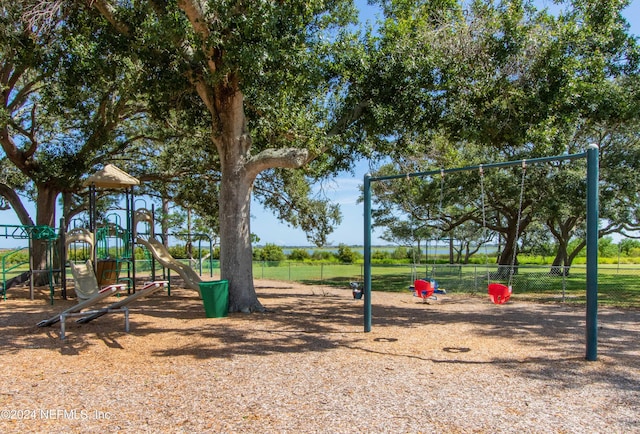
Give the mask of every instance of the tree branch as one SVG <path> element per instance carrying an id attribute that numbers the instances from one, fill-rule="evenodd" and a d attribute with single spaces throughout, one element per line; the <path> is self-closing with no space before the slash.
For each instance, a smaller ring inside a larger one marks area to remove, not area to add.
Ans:
<path id="1" fill-rule="evenodd" d="M 210 31 L 206 17 L 206 2 L 197 0 L 178 0 L 178 6 L 186 15 L 193 27 L 196 33 L 200 36 L 202 43 L 202 49 L 206 59 L 207 59 L 207 65 L 211 73 L 214 73 L 218 70 L 215 62 L 218 51 L 215 47 L 207 43 L 210 35 Z"/>
<path id="2" fill-rule="evenodd" d="M 361 101 L 351 110 L 343 115 L 334 125 L 329 131 L 327 135 L 332 136 L 338 135 L 343 133 L 356 121 L 362 116 L 364 112 L 370 105 L 370 101 Z"/>
<path id="3" fill-rule="evenodd" d="M 34 225 L 33 221 L 29 215 L 20 198 L 14 190 L 4 183 L 0 183 L 0 194 L 11 206 L 15 212 L 19 219 L 22 225 L 28 226 L 32 226 Z"/>
<path id="4" fill-rule="evenodd" d="M 289 148 L 287 149 L 266 149 L 250 159 L 250 160 L 245 166 L 247 173 L 254 178 L 262 171 L 271 168 L 287 168 L 296 169 L 302 167 L 316 157 L 308 149 Z"/>
<path id="5" fill-rule="evenodd" d="M 29 148 L 23 152 L 23 158 L 26 160 L 30 159 L 35 153 L 38 147 L 38 141 L 36 135 L 36 116 L 37 104 L 33 104 L 31 111 L 31 127 L 29 131 L 27 136 L 29 140 L 30 144 Z"/>
<path id="6" fill-rule="evenodd" d="M 36 93 L 40 91 L 41 85 L 36 86 L 40 83 L 43 77 L 39 77 L 27 83 L 17 92 L 15 94 L 11 102 L 7 101 L 7 110 L 14 111 L 18 107 L 23 105 L 27 100 L 29 96 Z M 13 84 L 11 84 L 11 89 L 13 89 Z"/>
<path id="7" fill-rule="evenodd" d="M 88 6 L 95 7 L 106 20 L 120 33 L 128 36 L 131 34 L 131 30 L 127 24 L 123 22 L 116 19 L 114 12 L 115 12 L 115 8 L 109 1 L 105 0 L 88 0 Z"/>

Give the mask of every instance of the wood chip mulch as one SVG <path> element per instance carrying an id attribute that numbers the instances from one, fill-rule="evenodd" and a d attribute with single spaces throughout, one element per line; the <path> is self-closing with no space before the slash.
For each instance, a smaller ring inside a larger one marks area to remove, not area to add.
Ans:
<path id="1" fill-rule="evenodd" d="M 256 280 L 256 290 L 267 314 L 231 314 L 225 318 L 205 318 L 202 302 L 193 291 L 173 288 L 170 297 L 161 292 L 131 304 L 131 331 L 125 334 L 123 314 L 110 314 L 82 326 L 68 319 L 67 338 L 60 341 L 58 325 L 41 329 L 35 324 L 73 305 L 76 300 L 57 300 L 51 307 L 44 289 L 29 301 L 27 289 L 11 288 L 6 301 L 0 301 L 0 431 L 4 433 L 142 433 L 146 432 L 315 433 L 640 433 L 640 310 L 599 309 L 598 361 L 585 362 L 585 309 L 559 304 L 541 304 L 519 301 L 516 294 L 509 303 L 497 307 L 483 297 L 447 294 L 426 305 L 408 293 L 373 293 L 373 327 L 371 333 L 363 333 L 363 300 L 354 300 L 349 289 Z"/>

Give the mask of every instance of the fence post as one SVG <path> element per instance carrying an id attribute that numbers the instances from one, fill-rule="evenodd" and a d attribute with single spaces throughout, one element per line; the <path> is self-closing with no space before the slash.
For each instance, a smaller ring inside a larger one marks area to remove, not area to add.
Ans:
<path id="1" fill-rule="evenodd" d="M 477 269 L 477 265 L 474 265 L 474 289 L 473 287 L 474 293 L 478 291 L 478 286 Z"/>
<path id="2" fill-rule="evenodd" d="M 562 269 L 562 302 L 564 303 L 566 300 L 566 277 L 569 270 L 568 271 L 568 267 L 564 266 Z"/>

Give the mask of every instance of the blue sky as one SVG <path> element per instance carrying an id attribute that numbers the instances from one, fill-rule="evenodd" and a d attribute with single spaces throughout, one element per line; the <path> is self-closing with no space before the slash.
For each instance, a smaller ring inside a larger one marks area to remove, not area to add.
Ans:
<path id="1" fill-rule="evenodd" d="M 359 196 L 359 189 L 363 182 L 364 176 L 368 170 L 368 164 L 365 160 L 356 166 L 354 174 L 348 173 L 342 174 L 335 179 L 323 182 L 322 186 L 317 188 L 341 206 L 343 221 L 328 238 L 330 245 L 337 245 L 343 243 L 349 245 L 363 245 L 363 204 L 356 204 Z M 254 200 L 252 207 L 251 232 L 257 235 L 260 239 L 259 244 L 273 243 L 284 246 L 306 246 L 310 244 L 302 230 L 290 227 L 285 223 L 279 222 L 270 211 L 264 209 Z M 640 0 L 634 0 L 626 10 L 625 15 L 631 26 L 631 34 L 640 35 Z M 374 20 L 375 10 L 366 5 L 366 0 L 358 0 L 362 13 L 361 17 L 364 21 L 369 20 Z M 19 224 L 14 211 L 0 211 L 0 224 Z M 538 4 L 543 7 L 548 7 L 553 10 L 555 6 L 551 0 L 539 0 Z M 0 247 L 12 247 L 17 244 L 0 238 Z M 379 239 L 379 234 L 374 229 L 373 236 L 373 245 L 385 243 Z M 33 216 L 33 206 L 29 206 L 29 209 Z"/>

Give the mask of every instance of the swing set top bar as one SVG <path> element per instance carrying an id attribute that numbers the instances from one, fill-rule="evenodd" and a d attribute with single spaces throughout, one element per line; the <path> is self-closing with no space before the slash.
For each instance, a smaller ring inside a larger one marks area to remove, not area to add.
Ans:
<path id="1" fill-rule="evenodd" d="M 529 164 L 534 164 L 554 161 L 567 160 L 585 159 L 588 153 L 584 152 L 583 153 L 569 154 L 558 156 L 543 157 L 504 162 L 493 163 L 455 168 L 434 170 L 430 171 L 393 175 L 375 177 L 369 176 L 370 181 L 377 181 L 413 177 L 421 177 L 439 174 L 478 170 L 483 169 L 507 167 L 521 165 L 524 163 Z"/>

